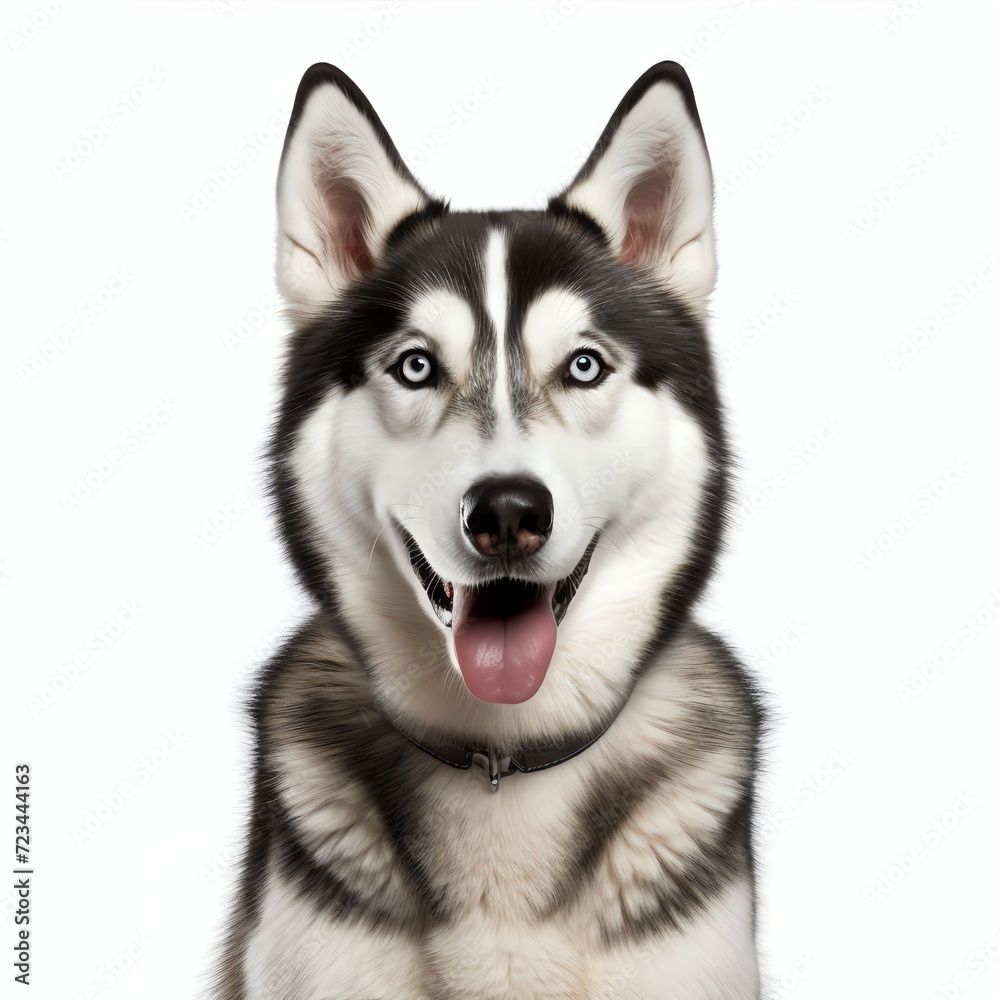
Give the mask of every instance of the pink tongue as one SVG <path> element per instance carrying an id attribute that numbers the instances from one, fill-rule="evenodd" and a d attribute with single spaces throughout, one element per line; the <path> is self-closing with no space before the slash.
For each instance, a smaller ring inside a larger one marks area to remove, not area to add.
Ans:
<path id="1" fill-rule="evenodd" d="M 484 702 L 514 704 L 528 700 L 537 692 L 545 676 L 555 647 L 557 628 L 552 608 L 554 585 L 544 589 L 532 605 L 510 618 L 473 617 L 473 596 L 467 588 L 455 586 L 453 633 L 456 654 L 465 683 L 474 697 Z"/>

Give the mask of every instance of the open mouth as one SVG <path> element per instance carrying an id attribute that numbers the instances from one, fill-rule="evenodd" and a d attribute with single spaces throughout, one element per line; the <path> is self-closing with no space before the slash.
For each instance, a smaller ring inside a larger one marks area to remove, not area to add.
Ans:
<path id="1" fill-rule="evenodd" d="M 437 616 L 445 626 L 451 628 L 455 655 L 467 687 L 478 700 L 513 704 L 525 701 L 536 693 L 543 681 L 554 651 L 557 625 L 562 620 L 588 569 L 599 535 L 595 534 L 577 565 L 569 576 L 557 583 L 537 583 L 506 577 L 499 577 L 477 586 L 457 585 L 443 579 L 435 572 L 412 536 L 397 524 L 397 529 L 407 549 L 413 569 Z"/>

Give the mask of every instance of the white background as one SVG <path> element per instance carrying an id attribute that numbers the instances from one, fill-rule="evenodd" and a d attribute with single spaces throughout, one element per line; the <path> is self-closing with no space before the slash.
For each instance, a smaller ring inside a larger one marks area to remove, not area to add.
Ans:
<path id="1" fill-rule="evenodd" d="M 740 463 L 741 516 L 702 617 L 739 647 L 769 693 L 772 721 L 760 807 L 762 956 L 780 997 L 989 998 L 1000 989 L 997 738 L 1000 571 L 996 533 L 997 175 L 998 11 L 993 3 L 622 3 L 404 4 L 389 16 L 386 3 L 67 3 L 8 3 L 0 16 L 4 118 L 0 263 L 4 274 L 2 600 L 4 636 L 3 760 L 10 842 L 1 859 L 12 868 L 13 764 L 32 763 L 34 987 L 40 997 L 190 997 L 204 979 L 232 883 L 246 793 L 248 734 L 240 713 L 248 675 L 304 610 L 269 523 L 257 480 L 286 329 L 273 312 L 274 179 L 286 119 L 300 74 L 315 60 L 340 64 L 366 92 L 410 164 L 435 128 L 444 136 L 414 168 L 425 186 L 461 207 L 537 206 L 572 175 L 626 89 L 653 62 L 675 57 L 691 74 L 716 173 L 720 276 L 711 329 Z M 13 995 L 11 891 L 0 889 L 3 988 Z M 66 500 L 90 473 L 97 485 L 81 503 Z M 223 529 L 201 545 L 213 517 Z M 116 449 L 122 462 L 99 472 Z"/>

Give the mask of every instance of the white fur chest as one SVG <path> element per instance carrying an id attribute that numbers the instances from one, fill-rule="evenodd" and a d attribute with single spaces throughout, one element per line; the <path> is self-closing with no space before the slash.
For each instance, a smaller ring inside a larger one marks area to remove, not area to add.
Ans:
<path id="1" fill-rule="evenodd" d="M 446 910 L 467 915 L 477 911 L 495 921 L 521 923 L 548 909 L 572 851 L 572 806 L 582 795 L 585 769 L 573 761 L 544 771 L 501 778 L 498 792 L 490 792 L 487 775 L 476 765 L 466 772 L 441 765 L 433 774 L 427 788 L 427 819 L 433 829 L 424 844 L 429 875 L 444 888 Z"/>
<path id="2" fill-rule="evenodd" d="M 493 1000 L 531 997 L 547 1000 L 588 996 L 590 935 L 566 914 L 545 917 L 559 892 L 573 848 L 574 829 L 569 804 L 579 799 L 584 769 L 570 763 L 545 771 L 502 778 L 498 793 L 489 792 L 486 775 L 477 767 L 467 772 L 438 772 L 433 783 L 435 828 L 431 871 L 436 882 L 444 887 L 449 920 L 432 931 L 425 942 L 424 955 L 431 995 L 475 996 Z"/>

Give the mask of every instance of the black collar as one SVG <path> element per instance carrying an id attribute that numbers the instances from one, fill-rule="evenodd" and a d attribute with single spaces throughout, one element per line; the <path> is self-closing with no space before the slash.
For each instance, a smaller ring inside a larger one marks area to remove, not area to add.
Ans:
<path id="1" fill-rule="evenodd" d="M 578 755 L 598 740 L 608 729 L 618 716 L 617 712 L 606 724 L 581 736 L 573 736 L 532 747 L 524 747 L 508 752 L 489 744 L 471 745 L 461 741 L 446 739 L 419 741 L 393 722 L 393 726 L 415 746 L 441 762 L 460 769 L 468 769 L 474 764 L 487 772 L 492 792 L 498 791 L 500 778 L 509 776 L 516 771 L 527 773 L 543 770 L 558 765 Z"/>

